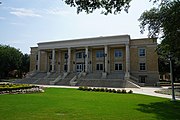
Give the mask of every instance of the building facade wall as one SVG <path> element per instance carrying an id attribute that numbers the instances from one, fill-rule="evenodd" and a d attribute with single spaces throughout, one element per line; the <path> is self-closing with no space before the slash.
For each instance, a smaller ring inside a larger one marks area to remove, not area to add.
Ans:
<path id="1" fill-rule="evenodd" d="M 129 72 L 129 74 L 139 79 L 140 83 L 151 85 L 155 83 L 158 79 L 158 58 L 157 54 L 155 50 L 156 50 L 157 43 L 155 39 L 151 39 L 147 38 L 143 39 L 132 39 L 127 35 L 123 36 L 117 36 L 94 38 L 83 39 L 71 41 L 64 41 L 44 43 L 39 43 L 37 47 L 31 47 L 30 64 L 30 71 L 38 70 L 39 65 L 39 71 L 46 72 L 51 72 L 51 71 L 60 73 L 67 72 L 64 67 L 69 64 L 70 72 L 77 72 L 77 65 L 81 66 L 85 70 L 84 66 L 88 67 L 86 72 L 95 72 L 100 73 L 105 71 L 109 74 L 114 72 L 121 73 L 125 74 L 125 73 Z M 86 53 L 86 50 L 88 50 L 87 58 L 77 58 L 76 55 L 78 53 Z M 97 51 L 102 51 L 105 57 L 97 58 Z M 140 49 L 145 49 L 145 56 L 139 56 Z M 97 71 L 97 64 L 102 64 L 103 69 Z M 120 57 L 115 57 L 115 51 L 121 51 Z M 145 64 L 145 70 L 140 70 L 140 63 Z M 115 66 L 117 69 L 117 63 L 123 70 L 115 70 Z M 130 55 L 131 56 L 127 57 L 127 47 L 128 45 Z M 67 58 L 64 56 L 69 54 L 68 51 L 70 52 L 70 56 Z M 40 60 L 39 62 L 37 58 L 38 54 L 40 55 Z M 129 70 L 126 69 L 130 63 Z M 105 55 L 105 48 L 108 51 Z M 54 62 L 53 59 L 53 50 L 54 52 Z M 70 62 L 67 61 L 70 57 Z M 127 58 L 129 58 L 129 64 L 127 59 Z M 52 70 L 54 64 L 54 71 Z M 87 63 L 87 66 L 84 64 Z M 64 42 L 64 47 L 63 45 Z M 40 50 L 40 54 L 39 53 Z"/>

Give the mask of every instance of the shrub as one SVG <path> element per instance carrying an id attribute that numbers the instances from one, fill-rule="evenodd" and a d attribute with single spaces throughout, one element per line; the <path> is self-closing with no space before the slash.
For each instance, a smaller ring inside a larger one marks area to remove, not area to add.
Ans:
<path id="1" fill-rule="evenodd" d="M 108 89 L 107 88 L 103 89 L 106 91 L 104 92 L 108 92 Z"/>
<path id="2" fill-rule="evenodd" d="M 109 90 L 107 91 L 111 93 L 113 91 L 111 89 L 107 89 Z"/>
<path id="3" fill-rule="evenodd" d="M 104 88 L 100 88 L 100 92 L 104 92 L 105 91 Z"/>
<path id="4" fill-rule="evenodd" d="M 83 90 L 83 86 L 81 86 L 77 89 L 79 90 Z"/>
<path id="5" fill-rule="evenodd" d="M 92 91 L 96 91 L 96 88 L 93 88 Z"/>
<path id="6" fill-rule="evenodd" d="M 134 92 L 131 90 L 127 93 L 131 93 L 130 94 Z"/>
<path id="7" fill-rule="evenodd" d="M 125 89 L 124 90 L 123 88 L 122 93 L 127 93 Z"/>
<path id="8" fill-rule="evenodd" d="M 114 89 L 111 91 L 114 93 L 116 93 L 116 90 Z"/>
<path id="9" fill-rule="evenodd" d="M 83 91 L 87 91 L 88 89 L 87 85 L 86 87 L 85 85 L 83 88 Z"/>
<path id="10" fill-rule="evenodd" d="M 90 87 L 89 86 L 88 91 L 92 91 L 92 88 Z"/>
<path id="11" fill-rule="evenodd" d="M 116 92 L 117 93 L 121 93 L 121 90 L 118 89 Z"/>
<path id="12" fill-rule="evenodd" d="M 96 90 L 96 92 L 100 91 L 100 88 L 96 88 L 95 92 Z"/>

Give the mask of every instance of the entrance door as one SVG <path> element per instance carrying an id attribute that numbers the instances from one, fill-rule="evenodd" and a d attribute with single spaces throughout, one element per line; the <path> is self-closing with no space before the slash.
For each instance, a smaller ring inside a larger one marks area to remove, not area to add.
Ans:
<path id="1" fill-rule="evenodd" d="M 76 72 L 81 72 L 83 69 L 83 64 L 76 64 Z"/>

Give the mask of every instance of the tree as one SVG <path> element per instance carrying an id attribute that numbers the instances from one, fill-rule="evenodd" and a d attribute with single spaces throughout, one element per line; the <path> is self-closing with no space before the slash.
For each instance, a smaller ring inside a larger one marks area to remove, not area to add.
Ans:
<path id="1" fill-rule="evenodd" d="M 121 13 L 122 9 L 123 10 L 128 13 L 128 10 L 130 6 L 130 2 L 133 0 L 65 0 L 65 3 L 71 7 L 76 7 L 77 9 L 77 13 L 79 13 L 83 11 L 89 14 L 89 13 L 93 13 L 94 11 L 98 9 L 102 9 L 102 14 L 106 15 L 111 14 L 117 14 Z M 150 0 L 148 1 L 153 1 L 153 3 L 158 3 L 156 2 L 161 1 L 161 3 L 164 3 L 169 0 Z"/>
<path id="2" fill-rule="evenodd" d="M 174 66 L 174 70 L 176 77 L 180 77 L 180 76 L 177 76 L 180 72 L 178 69 L 180 68 L 180 23 L 180 2 L 179 0 L 175 0 L 173 1 L 169 1 L 163 4 L 162 4 L 157 8 L 152 8 L 151 10 L 147 11 L 144 12 L 139 19 L 140 23 L 141 32 L 143 33 L 146 29 L 144 28 L 147 28 L 149 37 L 157 37 L 161 39 L 162 41 L 160 45 L 159 44 L 157 50 L 161 60 L 163 60 L 165 63 L 167 60 L 169 55 L 171 55 L 173 56 Z"/>
<path id="3" fill-rule="evenodd" d="M 18 50 L 12 47 L 4 45 L 0 45 L 0 78 L 3 78 L 8 77 L 8 73 L 11 71 L 15 70 L 19 70 L 22 62 L 22 53 Z"/>
<path id="4" fill-rule="evenodd" d="M 22 57 L 21 71 L 22 73 L 26 73 L 29 72 L 30 60 L 30 56 L 28 54 L 24 54 Z"/>
<path id="5" fill-rule="evenodd" d="M 114 13 L 115 14 L 119 13 L 123 10 L 127 12 L 128 12 L 128 8 L 130 7 L 129 2 L 130 4 L 131 0 L 65 0 L 65 3 L 71 7 L 76 7 L 77 9 L 77 13 L 79 13 L 83 11 L 85 11 L 87 13 L 91 13 L 97 9 L 103 9 L 102 13 L 106 15 L 110 13 Z"/>

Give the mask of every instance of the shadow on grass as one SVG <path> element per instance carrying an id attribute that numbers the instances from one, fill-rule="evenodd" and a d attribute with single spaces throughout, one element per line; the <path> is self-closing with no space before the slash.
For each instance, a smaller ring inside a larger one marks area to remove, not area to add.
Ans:
<path id="1" fill-rule="evenodd" d="M 158 102 L 147 104 L 138 104 L 138 108 L 139 107 L 137 110 L 142 112 L 147 113 L 155 114 L 158 120 L 180 120 L 180 101 L 173 102 L 171 101 L 166 101 L 164 102 Z"/>

